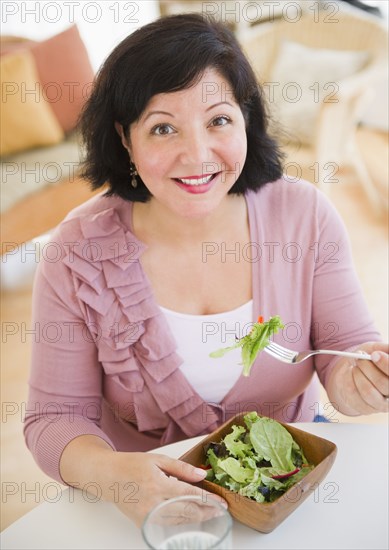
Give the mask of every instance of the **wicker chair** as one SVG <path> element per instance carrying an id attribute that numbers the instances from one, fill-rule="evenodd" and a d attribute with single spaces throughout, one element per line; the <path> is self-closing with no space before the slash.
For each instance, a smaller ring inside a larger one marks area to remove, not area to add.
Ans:
<path id="1" fill-rule="evenodd" d="M 337 24 L 330 24 L 323 16 L 316 23 L 312 14 L 306 14 L 297 22 L 291 23 L 283 19 L 267 24 L 256 26 L 241 38 L 241 42 L 254 67 L 259 79 L 262 83 L 269 82 L 283 40 L 298 43 L 310 48 L 367 52 L 369 60 L 361 70 L 341 81 L 332 102 L 322 102 L 319 107 L 319 113 L 316 134 L 309 151 L 310 162 L 316 162 L 323 174 L 323 168 L 335 163 L 339 167 L 352 166 L 367 195 L 370 202 L 376 212 L 381 212 L 385 204 L 369 174 L 358 148 L 356 136 L 358 126 L 365 108 L 374 95 L 374 87 L 381 84 L 388 68 L 388 33 L 380 21 L 373 17 L 360 17 L 346 11 L 336 13 Z M 329 190 L 328 180 L 323 184 L 323 177 L 319 177 L 316 182 L 325 192 Z"/>

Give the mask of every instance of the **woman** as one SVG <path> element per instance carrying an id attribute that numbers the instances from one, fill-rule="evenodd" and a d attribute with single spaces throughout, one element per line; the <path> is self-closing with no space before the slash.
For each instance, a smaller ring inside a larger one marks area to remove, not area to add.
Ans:
<path id="1" fill-rule="evenodd" d="M 326 198 L 307 182 L 292 183 L 282 176 L 281 153 L 267 132 L 267 120 L 260 88 L 233 35 L 225 27 L 199 15 L 178 15 L 156 21 L 131 34 L 112 52 L 100 71 L 81 121 L 87 152 L 85 174 L 96 189 L 108 183 L 108 190 L 70 213 L 52 237 L 61 257 L 41 262 L 34 289 L 34 320 L 47 329 L 46 336 L 34 345 L 28 411 L 25 424 L 26 441 L 41 468 L 56 479 L 78 487 L 96 488 L 103 498 L 114 502 L 139 525 L 149 509 L 162 499 L 201 491 L 189 483 L 199 481 L 205 473 L 160 454 L 143 453 L 166 443 L 210 432 L 235 413 L 250 409 L 285 422 L 313 421 L 319 400 L 316 373 L 334 405 L 344 414 L 355 415 L 388 411 L 388 353 L 369 316 L 353 268 L 344 226 Z M 286 326 L 275 340 L 294 349 L 322 348 L 359 349 L 372 353 L 372 361 L 354 361 L 322 355 L 291 368 L 262 353 L 247 377 L 242 377 L 239 354 L 228 354 L 221 360 L 210 359 L 208 353 L 244 334 L 259 314 L 266 318 L 279 314 Z"/>

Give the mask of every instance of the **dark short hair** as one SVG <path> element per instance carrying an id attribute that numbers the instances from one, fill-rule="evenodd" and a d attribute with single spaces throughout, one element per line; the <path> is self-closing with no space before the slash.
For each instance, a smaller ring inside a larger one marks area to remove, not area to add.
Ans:
<path id="1" fill-rule="evenodd" d="M 138 186 L 134 189 L 130 184 L 130 164 L 128 155 L 114 126 L 115 121 L 120 123 L 127 134 L 131 123 L 137 121 L 154 95 L 186 89 L 196 83 L 208 68 L 214 68 L 228 82 L 245 119 L 248 144 L 246 162 L 239 177 L 229 192 L 240 194 L 249 189 L 255 190 L 266 183 L 279 179 L 282 174 L 282 156 L 278 144 L 268 133 L 268 119 L 265 101 L 261 88 L 250 65 L 233 33 L 227 26 L 200 13 L 192 13 L 163 17 L 140 28 L 128 36 L 113 50 L 97 74 L 91 94 L 84 108 L 80 121 L 80 128 L 85 147 L 85 160 L 82 173 L 95 190 L 108 183 L 109 189 L 107 194 L 120 196 L 131 201 L 147 201 L 151 195 L 138 175 Z"/>

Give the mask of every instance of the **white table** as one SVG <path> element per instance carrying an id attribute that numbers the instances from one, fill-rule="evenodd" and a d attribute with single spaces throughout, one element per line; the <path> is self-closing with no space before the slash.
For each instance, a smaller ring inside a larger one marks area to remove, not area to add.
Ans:
<path id="1" fill-rule="evenodd" d="M 235 521 L 233 531 L 233 549 L 320 549 L 379 550 L 388 548 L 388 425 L 332 424 L 298 424 L 303 429 L 332 441 L 338 446 L 338 455 L 332 468 L 317 490 L 312 493 L 303 504 L 270 534 L 262 534 Z M 70 489 L 63 492 L 57 502 L 45 502 L 11 525 L 1 533 L 1 549 L 95 549 L 146 549 L 139 530 L 111 504 L 100 501 L 93 503 L 80 491 Z M 202 438 L 198 437 L 161 448 L 157 450 L 173 457 L 178 457 Z"/>

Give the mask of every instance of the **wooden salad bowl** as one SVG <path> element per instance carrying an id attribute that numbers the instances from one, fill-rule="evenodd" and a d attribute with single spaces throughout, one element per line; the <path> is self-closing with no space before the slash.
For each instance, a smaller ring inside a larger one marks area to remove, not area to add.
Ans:
<path id="1" fill-rule="evenodd" d="M 238 521 L 258 531 L 265 533 L 271 532 L 299 506 L 316 489 L 318 485 L 325 477 L 333 465 L 338 450 L 334 443 L 287 424 L 279 423 L 285 427 L 302 449 L 307 461 L 315 466 L 306 476 L 291 487 L 281 496 L 273 502 L 258 503 L 254 500 L 231 491 L 212 482 L 204 480 L 197 485 L 221 496 L 228 502 L 230 514 Z M 209 442 L 220 442 L 231 430 L 233 425 L 240 425 L 245 427 L 244 416 L 248 413 L 244 412 L 235 416 L 225 423 L 180 457 L 180 460 L 198 467 L 204 464 L 206 459 L 205 450 Z"/>

